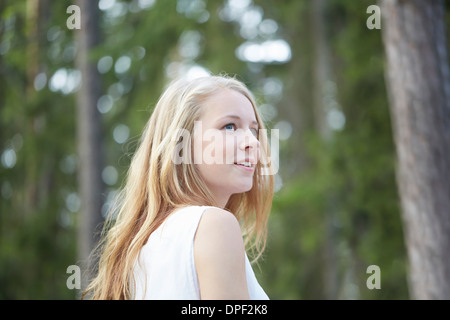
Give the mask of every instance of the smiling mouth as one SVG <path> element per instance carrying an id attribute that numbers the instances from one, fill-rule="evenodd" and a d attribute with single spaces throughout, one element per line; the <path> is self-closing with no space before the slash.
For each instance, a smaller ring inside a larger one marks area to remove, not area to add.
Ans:
<path id="1" fill-rule="evenodd" d="M 233 164 L 238 165 L 246 167 L 252 167 L 252 164 L 250 162 L 246 161 L 245 161 L 241 163 L 235 163 Z"/>
<path id="2" fill-rule="evenodd" d="M 252 164 L 249 162 L 243 162 L 241 163 L 234 163 L 235 166 L 241 170 L 250 173 L 250 172 L 254 172 L 255 168 L 256 165 Z"/>

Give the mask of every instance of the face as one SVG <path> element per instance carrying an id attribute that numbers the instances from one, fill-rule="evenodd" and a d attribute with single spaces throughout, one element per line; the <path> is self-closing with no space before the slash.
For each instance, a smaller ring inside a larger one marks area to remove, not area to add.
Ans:
<path id="1" fill-rule="evenodd" d="M 218 204 L 224 207 L 232 194 L 249 191 L 253 185 L 253 177 L 259 157 L 258 124 L 252 104 L 244 95 L 236 91 L 228 89 L 223 89 L 206 100 L 203 105 L 201 117 L 194 124 L 194 162 L 207 185 L 212 192 Z"/>

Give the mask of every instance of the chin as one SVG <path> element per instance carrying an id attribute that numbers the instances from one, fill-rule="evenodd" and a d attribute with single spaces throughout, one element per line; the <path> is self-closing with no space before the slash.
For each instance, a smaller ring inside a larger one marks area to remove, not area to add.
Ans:
<path id="1" fill-rule="evenodd" d="M 236 188 L 234 193 L 236 194 L 240 193 L 244 193 L 250 191 L 253 187 L 253 181 L 249 182 L 251 183 L 241 185 L 237 188 Z"/>

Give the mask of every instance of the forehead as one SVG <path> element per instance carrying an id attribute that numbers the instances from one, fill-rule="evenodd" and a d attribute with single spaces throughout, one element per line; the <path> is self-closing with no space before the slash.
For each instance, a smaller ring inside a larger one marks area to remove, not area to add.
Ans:
<path id="1" fill-rule="evenodd" d="M 248 122 L 256 121 L 256 116 L 252 104 L 248 98 L 241 93 L 237 91 L 229 89 L 222 89 L 204 101 L 202 112 L 202 118 L 207 119 L 213 120 L 213 118 L 217 118 L 225 116 L 229 114 L 233 114 L 237 115 L 241 118 L 250 121 Z"/>

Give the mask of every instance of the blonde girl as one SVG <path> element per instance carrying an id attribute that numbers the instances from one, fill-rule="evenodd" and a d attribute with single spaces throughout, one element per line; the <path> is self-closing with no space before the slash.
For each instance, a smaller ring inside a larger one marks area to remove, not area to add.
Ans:
<path id="1" fill-rule="evenodd" d="M 97 273 L 84 293 L 94 299 L 266 299 L 267 295 L 258 283 L 248 259 L 245 249 L 251 250 L 257 259 L 265 247 L 267 222 L 273 195 L 273 177 L 270 173 L 270 158 L 267 136 L 253 96 L 244 84 L 234 78 L 223 76 L 209 76 L 192 80 L 180 79 L 170 84 L 160 98 L 146 126 L 130 166 L 126 182 L 121 194 L 106 223 L 100 249 Z"/>

